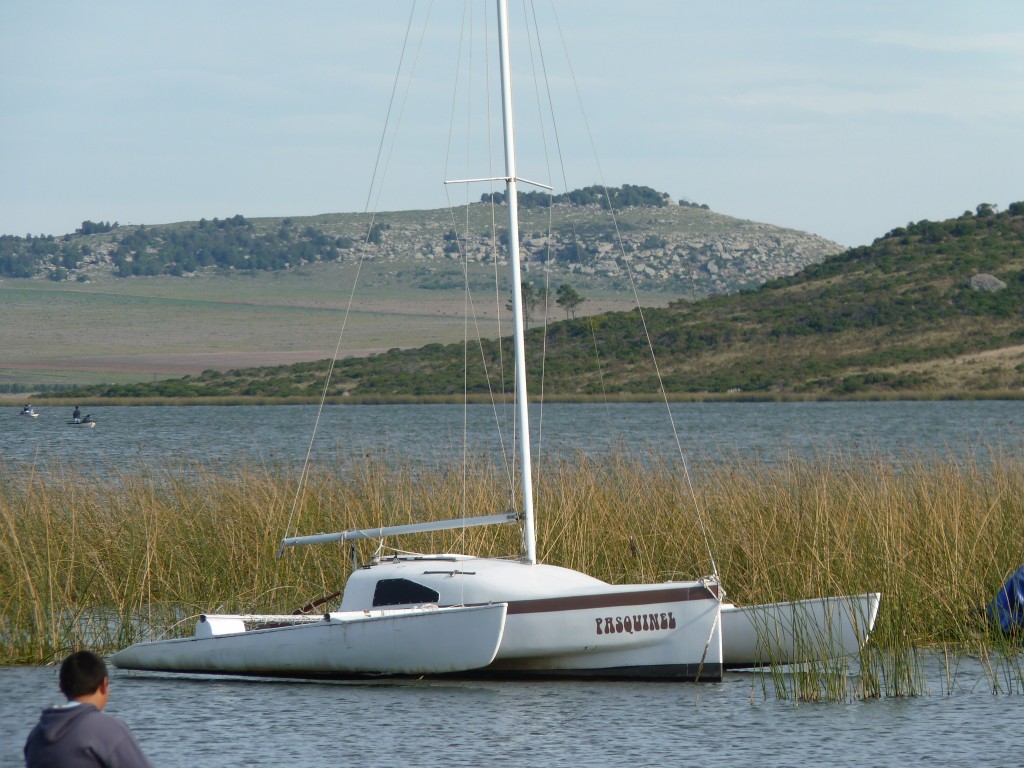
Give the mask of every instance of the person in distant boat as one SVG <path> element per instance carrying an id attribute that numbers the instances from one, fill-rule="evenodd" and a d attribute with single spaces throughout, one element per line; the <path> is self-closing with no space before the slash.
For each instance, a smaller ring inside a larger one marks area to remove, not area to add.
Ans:
<path id="1" fill-rule="evenodd" d="M 86 423 L 84 424 L 92 423 L 91 414 L 86 414 L 84 418 L 83 417 L 80 423 Z"/>
<path id="2" fill-rule="evenodd" d="M 28 414 L 32 413 L 32 408 L 31 404 L 25 404 L 22 411 L 23 414 Z"/>
<path id="3" fill-rule="evenodd" d="M 73 412 L 72 417 L 73 423 L 80 423 L 81 417 L 81 412 L 78 406 L 76 405 Z"/>
<path id="4" fill-rule="evenodd" d="M 59 685 L 68 703 L 44 709 L 39 722 L 30 733 L 23 749 L 27 768 L 48 768 L 58 766 L 92 766 L 153 768 L 125 722 L 102 711 L 109 701 L 109 678 L 104 660 L 90 650 L 75 651 L 65 659 L 60 668 Z"/>

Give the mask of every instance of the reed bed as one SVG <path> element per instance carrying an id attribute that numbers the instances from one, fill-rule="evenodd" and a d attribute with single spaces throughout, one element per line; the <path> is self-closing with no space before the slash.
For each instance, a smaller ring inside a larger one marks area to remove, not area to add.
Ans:
<path id="1" fill-rule="evenodd" d="M 756 603 L 871 591 L 884 593 L 873 640 L 853 665 L 775 672 L 762 679 L 766 690 L 800 699 L 921 694 L 921 653 L 977 654 L 990 665 L 994 691 L 1020 691 L 1023 677 L 1015 640 L 995 632 L 984 619 L 983 607 L 1024 559 L 1024 461 L 994 452 L 973 462 L 934 456 L 896 464 L 882 458 L 795 458 L 774 465 L 736 461 L 696 467 L 691 488 L 677 466 L 619 456 L 595 461 L 583 455 L 543 466 L 535 476 L 540 560 L 587 572 L 615 584 L 707 576 L 716 567 L 731 602 Z M 329 545 L 292 549 L 280 560 L 275 555 L 282 535 L 369 527 L 500 511 L 513 505 L 505 473 L 491 464 L 423 466 L 372 456 L 358 463 L 314 468 L 297 502 L 297 473 L 259 466 L 142 468 L 97 480 L 86 470 L 20 467 L 0 475 L 0 663 L 45 663 L 80 645 L 110 651 L 144 637 L 191 633 L 196 615 L 205 612 L 286 612 L 341 589 L 350 567 L 348 553 Z M 519 532 L 512 526 L 437 533 L 382 543 L 411 551 L 459 551 L 488 556 L 515 555 L 519 550 Z M 357 554 L 363 561 L 374 553 L 366 543 Z"/>

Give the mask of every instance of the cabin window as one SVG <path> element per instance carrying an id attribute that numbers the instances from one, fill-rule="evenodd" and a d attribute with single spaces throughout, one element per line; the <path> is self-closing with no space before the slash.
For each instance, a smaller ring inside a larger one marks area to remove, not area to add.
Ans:
<path id="1" fill-rule="evenodd" d="M 406 579 L 382 579 L 376 583 L 373 599 L 373 607 L 431 603 L 439 602 L 439 593 L 424 586 Z"/>

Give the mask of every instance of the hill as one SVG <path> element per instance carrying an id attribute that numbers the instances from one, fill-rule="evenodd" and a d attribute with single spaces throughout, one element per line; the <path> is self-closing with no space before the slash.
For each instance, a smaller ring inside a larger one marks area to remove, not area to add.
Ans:
<path id="1" fill-rule="evenodd" d="M 869 246 L 849 250 L 754 290 L 644 311 L 618 312 L 555 323 L 546 329 L 532 328 L 528 335 L 528 369 L 536 377 L 543 363 L 546 395 L 566 396 L 608 393 L 647 394 L 658 391 L 643 328 L 649 332 L 666 388 L 670 393 L 739 393 L 772 396 L 788 393 L 817 396 L 957 394 L 981 396 L 1022 390 L 1024 380 L 1024 203 L 1014 203 L 1001 213 L 986 205 L 944 222 L 923 221 L 893 230 Z M 463 380 L 471 393 L 512 388 L 498 379 L 510 352 L 507 341 L 481 341 L 479 351 L 466 356 L 461 345 L 433 344 L 409 351 L 392 350 L 369 358 L 339 360 L 332 380 L 331 396 L 443 395 L 462 391 Z M 314 396 L 320 390 L 327 361 L 294 366 L 214 372 L 165 382 L 81 391 L 75 396 Z"/>
<path id="2" fill-rule="evenodd" d="M 203 272 L 245 273 L 285 271 L 316 263 L 351 263 L 362 259 L 389 266 L 397 284 L 428 289 L 462 287 L 462 263 L 474 268 L 494 263 L 496 250 L 491 221 L 505 221 L 503 195 L 493 195 L 489 200 L 454 209 L 356 214 L 330 214 L 308 217 L 247 219 L 243 216 L 163 225 L 126 225 L 86 221 L 77 232 L 60 237 L 0 236 L 0 277 L 85 281 L 107 274 L 125 278 L 165 275 L 185 278 Z M 528 275 L 547 266 L 554 280 L 589 289 L 625 287 L 630 277 L 644 288 L 696 295 L 730 292 L 788 274 L 841 250 L 840 245 L 815 235 L 729 217 L 642 186 L 626 185 L 614 189 L 585 188 L 554 197 L 532 193 L 521 194 L 524 265 Z M 616 205 L 614 220 L 609 213 L 608 199 Z"/>

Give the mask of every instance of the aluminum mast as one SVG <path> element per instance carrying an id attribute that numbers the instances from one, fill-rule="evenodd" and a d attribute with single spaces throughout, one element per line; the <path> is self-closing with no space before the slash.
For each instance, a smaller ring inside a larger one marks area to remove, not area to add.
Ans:
<path id="1" fill-rule="evenodd" d="M 516 172 L 509 46 L 507 0 L 497 0 L 505 164 L 506 197 L 509 218 L 508 235 L 508 247 L 511 271 L 514 335 L 516 401 L 520 440 L 520 451 L 525 557 L 528 562 L 536 564 L 536 537 L 533 506 L 532 473 L 524 340 L 525 329 L 522 297 Z"/>

